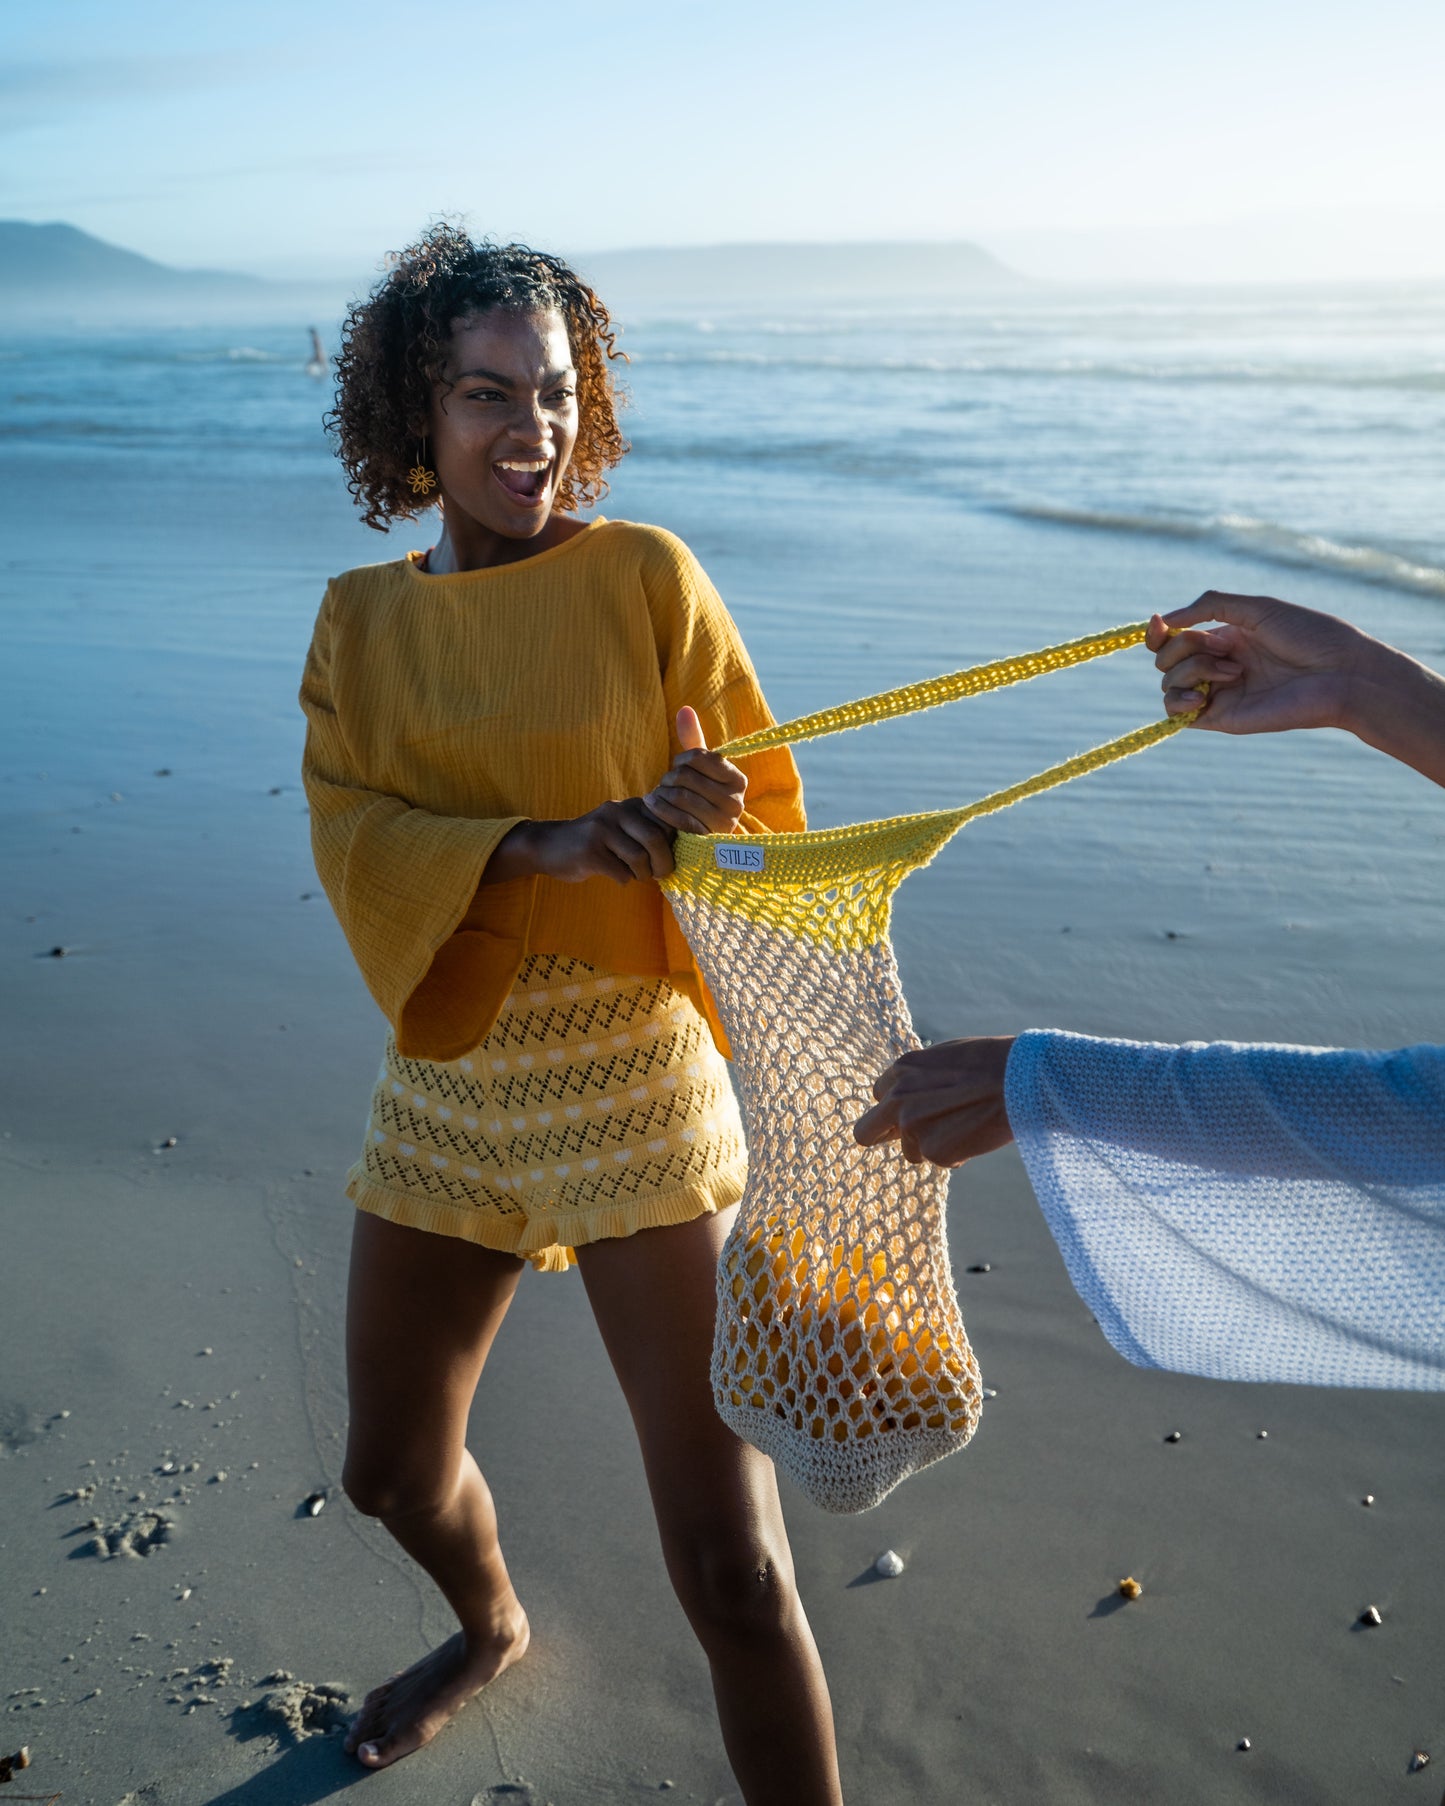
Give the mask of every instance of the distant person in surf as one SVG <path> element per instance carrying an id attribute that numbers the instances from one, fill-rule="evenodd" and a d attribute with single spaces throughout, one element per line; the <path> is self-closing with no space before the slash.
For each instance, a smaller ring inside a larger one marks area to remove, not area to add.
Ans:
<path id="1" fill-rule="evenodd" d="M 1021 1035 L 950 1040 L 901 1056 L 874 1083 L 875 1106 L 854 1127 L 864 1146 L 897 1139 L 907 1159 L 954 1167 L 1015 1140 L 1074 1283 L 1113 1345 L 1135 1363 L 1222 1378 L 1445 1390 L 1445 1045 L 1382 1052 L 1232 1044 L 1155 1045 L 1032 1030 Z M 1337 726 L 1445 786 L 1445 678 L 1339 619 L 1274 599 L 1209 593 L 1190 606 L 1153 619 L 1148 632 L 1171 716 L 1201 710 L 1195 727 L 1240 735 Z M 1188 832 L 1177 822 L 1161 829 L 1161 857 Z"/>
<path id="2" fill-rule="evenodd" d="M 309 331 L 311 347 L 311 354 L 305 366 L 306 373 L 311 377 L 319 378 L 325 375 L 327 366 L 324 350 L 319 334 L 313 326 Z"/>
<path id="3" fill-rule="evenodd" d="M 526 1652 L 530 1627 L 503 1556 L 491 1493 L 465 1442 L 472 1398 L 525 1266 L 558 1273 L 575 1263 L 636 1426 L 668 1573 L 709 1664 L 725 1746 L 747 1806 L 837 1806 L 842 1798 L 827 1685 L 797 1591 L 772 1463 L 723 1426 L 710 1387 L 717 1259 L 745 1183 L 746 1152 L 715 1008 L 656 881 L 671 872 L 674 833 L 791 831 L 805 825 L 797 769 L 784 749 L 732 764 L 707 748 L 772 723 L 739 633 L 691 551 L 663 528 L 577 516 L 606 492 L 605 472 L 624 455 L 610 371 L 617 336 L 604 303 L 562 259 L 437 226 L 397 258 L 345 325 L 331 429 L 365 522 L 380 529 L 441 507 L 435 545 L 334 579 L 319 616 L 300 694 L 309 725 L 304 767 L 317 867 L 366 980 L 391 1025 L 361 1156 L 348 1178 L 355 1205 L 347 1338 L 350 1416 L 345 1488 L 434 1579 L 460 1622 L 455 1636 L 368 1695 L 345 1746 L 370 1768 L 386 1767 L 423 1746 L 473 1695 Z M 602 1553 L 609 1532 L 596 1478 L 579 1467 L 574 1480 Z M 545 1395 L 527 1400 L 539 1445 L 554 1438 Z"/>

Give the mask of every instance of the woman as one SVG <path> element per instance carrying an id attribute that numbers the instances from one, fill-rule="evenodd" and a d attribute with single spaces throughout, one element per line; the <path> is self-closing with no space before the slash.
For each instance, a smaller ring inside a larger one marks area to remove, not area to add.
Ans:
<path id="1" fill-rule="evenodd" d="M 607 309 L 560 259 L 437 227 L 402 255 L 347 322 L 332 427 L 353 493 L 376 528 L 441 504 L 442 534 L 429 552 L 348 573 L 328 587 L 301 690 L 309 726 L 305 771 L 318 869 L 391 1033 L 350 1195 L 357 1204 L 348 1308 L 348 1495 L 431 1574 L 459 1618 L 457 1635 L 367 1697 L 346 1745 L 369 1767 L 387 1766 L 426 1743 L 470 1697 L 526 1651 L 529 1627 L 503 1558 L 490 1491 L 464 1442 L 469 1406 L 527 1259 L 545 1271 L 577 1264 L 638 1433 L 670 1578 L 709 1661 L 726 1749 L 749 1806 L 841 1801 L 827 1688 L 797 1592 L 771 1464 L 724 1428 L 711 1404 L 709 1373 L 717 1258 L 744 1181 L 743 1140 L 712 1003 L 654 880 L 669 873 L 674 830 L 763 833 L 802 825 L 801 793 L 790 755 L 767 753 L 738 768 L 705 749 L 770 720 L 738 633 L 687 547 L 658 529 L 577 517 L 623 452 L 608 365 L 617 354 Z"/>
<path id="2" fill-rule="evenodd" d="M 1113 1346 L 1133 1362 L 1212 1377 L 1445 1390 L 1445 1047 L 1425 1046 L 1385 1053 L 1226 1044 L 1170 1047 L 1031 1030 L 1022 1036 L 954 1039 L 904 1056 L 877 1079 L 877 1104 L 854 1127 L 864 1146 L 896 1138 L 908 1158 L 952 1167 L 1015 1139 L 1073 1282 Z M 1340 726 L 1445 787 L 1445 678 L 1341 621 L 1276 599 L 1207 593 L 1191 606 L 1152 620 L 1149 632 L 1170 715 L 1201 710 L 1196 726 L 1234 734 Z"/>

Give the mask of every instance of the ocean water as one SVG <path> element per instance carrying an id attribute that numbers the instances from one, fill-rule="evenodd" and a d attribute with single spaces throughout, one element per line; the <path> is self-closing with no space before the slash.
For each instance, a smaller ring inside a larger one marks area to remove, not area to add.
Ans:
<path id="1" fill-rule="evenodd" d="M 1437 665 L 1445 653 L 1445 294 L 1387 291 L 1066 295 L 921 309 L 644 314 L 625 319 L 628 456 L 603 512 L 668 525 L 693 544 L 733 609 L 780 716 L 1147 615 L 1212 587 L 1271 592 L 1341 613 Z M 186 767 L 197 808 L 246 786 L 293 787 L 299 739 L 294 683 L 325 577 L 430 541 L 431 522 L 379 536 L 359 526 L 321 428 L 329 383 L 306 374 L 306 321 L 294 325 L 0 340 L 0 515 L 9 675 L 4 736 L 10 799 L 23 810 L 25 771 L 44 769 L 51 802 L 127 790 L 130 770 Z M 1445 808 L 1424 782 L 1332 733 L 1243 743 L 1197 734 L 970 830 L 902 895 L 896 938 L 924 1030 L 1004 1029 L 1044 1020 L 1108 1032 L 1387 1042 L 1440 1033 Z M 801 750 L 812 818 L 822 824 L 964 801 L 1153 716 L 1158 682 L 1146 655 L 1129 653 L 1037 685 Z"/>

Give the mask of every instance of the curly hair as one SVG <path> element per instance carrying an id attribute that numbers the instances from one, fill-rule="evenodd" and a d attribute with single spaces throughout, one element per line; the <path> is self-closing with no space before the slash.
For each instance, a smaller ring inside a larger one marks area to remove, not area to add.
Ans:
<path id="1" fill-rule="evenodd" d="M 453 323 L 499 307 L 522 312 L 557 311 L 564 321 L 577 374 L 578 439 L 558 492 L 556 507 L 567 512 L 593 503 L 607 493 L 605 474 L 629 449 L 616 420 L 620 401 L 609 366 L 612 360 L 626 361 L 608 310 L 593 291 L 562 259 L 519 244 L 474 243 L 463 229 L 438 222 L 407 250 L 389 255 L 387 272 L 368 297 L 353 304 L 345 321 L 337 364 L 335 404 L 324 420 L 365 524 L 383 532 L 392 521 L 415 518 L 431 504 L 413 495 L 406 474 L 414 460 L 417 421 L 427 416 L 434 382 L 442 380 Z"/>

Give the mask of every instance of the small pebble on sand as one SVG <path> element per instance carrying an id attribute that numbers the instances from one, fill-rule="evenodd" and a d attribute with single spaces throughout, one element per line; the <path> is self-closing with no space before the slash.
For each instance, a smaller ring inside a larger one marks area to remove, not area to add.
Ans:
<path id="1" fill-rule="evenodd" d="M 1270 1433 L 1265 1429 L 1260 1429 L 1257 1433 L 1257 1439 L 1262 1440 L 1268 1439 Z"/>
<path id="2" fill-rule="evenodd" d="M 882 1578 L 896 1578 L 904 1572 L 906 1563 L 895 1550 L 889 1549 L 881 1553 L 874 1564 L 874 1572 Z"/>
<path id="3" fill-rule="evenodd" d="M 328 1495 L 325 1489 L 319 1489 L 308 1495 L 304 1502 L 304 1506 L 309 1516 L 313 1518 L 317 1517 L 325 1507 Z"/>
<path id="4" fill-rule="evenodd" d="M 998 1395 L 997 1390 L 993 1388 L 983 1388 L 981 1396 L 985 1400 L 990 1400 L 995 1399 Z"/>
<path id="5" fill-rule="evenodd" d="M 1127 1576 L 1119 1581 L 1117 1591 L 1120 1596 L 1127 1600 L 1133 1600 L 1139 1598 L 1143 1591 L 1142 1585 L 1133 1576 Z"/>
<path id="6" fill-rule="evenodd" d="M 1375 1495 L 1371 1494 L 1367 1494 L 1360 1500 L 1363 1507 L 1371 1507 L 1375 1502 Z"/>
<path id="7" fill-rule="evenodd" d="M 1429 1765 L 1431 1758 L 1428 1752 L 1416 1749 L 1413 1753 L 1409 1767 L 1412 1773 L 1419 1772 Z"/>
<path id="8" fill-rule="evenodd" d="M 1247 1736 L 1239 1740 L 1236 1746 L 1237 1750 L 1243 1752 L 1248 1752 L 1252 1747 L 1251 1741 Z"/>
<path id="9" fill-rule="evenodd" d="M 986 1274 L 991 1272 L 991 1263 L 983 1262 L 971 1265 L 967 1267 L 966 1271 L 970 1273 L 979 1274 Z"/>
<path id="10" fill-rule="evenodd" d="M 58 959 L 67 957 L 71 949 L 63 945 L 55 945 L 49 951 L 48 957 Z"/>
<path id="11" fill-rule="evenodd" d="M 1370 1604 L 1360 1615 L 1358 1621 L 1361 1625 L 1372 1627 L 1381 1625 L 1383 1621 L 1382 1615 L 1376 1606 Z"/>
<path id="12" fill-rule="evenodd" d="M 209 1346 L 204 1346 L 198 1352 L 198 1356 L 211 1356 L 214 1352 L 213 1348 Z"/>
<path id="13" fill-rule="evenodd" d="M 162 1151 L 172 1149 L 178 1145 L 178 1140 L 174 1135 L 163 1139 L 158 1145 L 158 1151 Z"/>
<path id="14" fill-rule="evenodd" d="M 1174 1444 L 1179 1443 L 1182 1439 L 1182 1432 L 1176 1429 L 1169 1432 L 1164 1439 L 1167 1443 Z"/>

